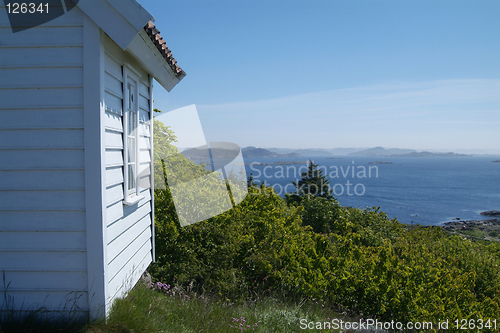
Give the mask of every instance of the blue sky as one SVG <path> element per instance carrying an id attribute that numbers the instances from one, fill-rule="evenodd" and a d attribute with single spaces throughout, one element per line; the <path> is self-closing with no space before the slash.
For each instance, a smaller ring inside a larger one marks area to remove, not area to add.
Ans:
<path id="1" fill-rule="evenodd" d="M 158 84 L 155 90 L 155 107 L 167 111 L 196 103 L 207 139 L 211 141 L 229 141 L 245 146 L 306 148 L 365 147 L 379 146 L 404 148 L 448 150 L 469 149 L 500 149 L 500 1 L 412 1 L 302 0 L 258 0 L 194 1 L 138 0 L 155 17 L 155 23 L 187 76 L 168 94 Z"/>

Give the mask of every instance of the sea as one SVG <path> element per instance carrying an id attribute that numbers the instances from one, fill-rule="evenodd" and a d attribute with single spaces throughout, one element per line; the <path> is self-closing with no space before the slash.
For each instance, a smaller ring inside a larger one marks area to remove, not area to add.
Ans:
<path id="1" fill-rule="evenodd" d="M 264 182 L 282 196 L 287 192 L 295 191 L 292 181 L 297 182 L 307 167 L 306 163 L 299 163 L 310 160 L 320 168 L 327 177 L 334 196 L 341 205 L 361 208 L 378 207 L 391 218 L 397 218 L 401 223 L 428 225 L 439 225 L 445 222 L 455 220 L 482 220 L 490 217 L 480 215 L 480 212 L 491 210 L 500 210 L 500 162 L 492 162 L 500 159 L 500 156 L 488 156 L 454 157 L 363 157 L 355 156 L 317 157 L 244 158 L 247 176 L 251 173 L 258 184 Z M 284 162 L 298 164 L 280 164 Z M 385 162 L 374 165 L 373 162 Z"/>

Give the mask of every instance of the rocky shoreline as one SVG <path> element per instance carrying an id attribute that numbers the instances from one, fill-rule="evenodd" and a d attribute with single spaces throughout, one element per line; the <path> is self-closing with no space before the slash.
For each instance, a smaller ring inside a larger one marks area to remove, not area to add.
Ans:
<path id="1" fill-rule="evenodd" d="M 473 240 L 500 241 L 500 219 L 496 218 L 490 218 L 492 219 L 480 220 L 458 220 L 454 221 L 446 222 L 441 226 L 443 229 L 451 234 L 457 234 Z M 490 213 L 488 212 L 484 212 L 480 215 L 491 216 L 483 213 Z M 499 211 L 491 211 L 496 212 L 500 213 Z"/>
<path id="2" fill-rule="evenodd" d="M 480 215 L 484 216 L 495 217 L 500 217 L 500 211 L 498 210 L 492 210 L 490 211 L 485 211 L 480 213 Z"/>

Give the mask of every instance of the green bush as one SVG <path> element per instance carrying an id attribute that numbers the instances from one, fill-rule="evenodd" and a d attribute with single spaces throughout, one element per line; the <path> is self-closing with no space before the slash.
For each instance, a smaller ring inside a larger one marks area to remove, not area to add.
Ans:
<path id="1" fill-rule="evenodd" d="M 500 243 L 475 242 L 446 234 L 440 227 L 406 227 L 377 208 L 361 209 L 341 206 L 332 198 L 305 196 L 291 202 L 289 207 L 270 187 L 249 188 L 248 197 L 232 210 L 196 224 L 181 229 L 168 188 L 155 191 L 156 263 L 149 269 L 156 280 L 181 285 L 225 299 L 237 300 L 252 299 L 269 294 L 286 298 L 297 297 L 318 297 L 331 306 L 346 307 L 357 313 L 386 320 L 411 321 L 438 321 L 444 319 L 496 319 L 500 313 Z M 203 174 L 202 170 L 192 167 L 193 175 Z"/>
<path id="2" fill-rule="evenodd" d="M 163 190 L 155 192 L 156 207 L 171 207 L 156 210 L 156 244 L 157 262 L 151 269 L 155 279 L 186 285 L 191 284 L 202 290 L 230 298 L 250 297 L 259 291 L 268 290 L 279 286 L 288 271 L 295 272 L 298 267 L 310 266 L 306 253 L 317 250 L 313 238 L 323 237 L 301 225 L 300 208 L 288 207 L 272 189 L 263 187 L 256 189 L 250 189 L 250 193 L 242 203 L 232 210 L 203 222 L 183 228 L 179 224 L 171 214 L 173 205 L 167 191 Z M 306 274 L 303 280 L 311 280 L 310 276 Z"/>
<path id="3" fill-rule="evenodd" d="M 382 244 L 384 240 L 388 239 L 393 243 L 404 230 L 404 226 L 395 219 L 389 219 L 385 213 L 380 211 L 380 207 L 373 207 L 370 209 L 362 209 L 350 207 L 344 207 L 339 204 L 337 200 L 320 197 L 311 197 L 302 199 L 301 204 L 304 209 L 302 215 L 303 224 L 311 226 L 316 233 L 332 233 L 340 235 L 356 234 L 356 239 L 359 244 L 370 246 L 377 246 Z"/>
<path id="4" fill-rule="evenodd" d="M 416 227 L 408 231 L 375 210 L 359 210 L 336 207 L 341 214 L 337 217 L 336 233 L 325 235 L 312 231 L 311 227 L 301 225 L 302 207 L 288 207 L 269 187 L 255 190 L 235 209 L 212 219 L 181 229 L 172 218 L 157 213 L 157 263 L 151 268 L 155 279 L 187 285 L 225 298 L 236 299 L 254 298 L 267 293 L 284 297 L 318 297 L 333 305 L 343 305 L 356 312 L 389 320 L 412 321 L 472 318 L 495 318 L 499 312 L 499 248 L 497 244 L 482 245 L 457 237 L 450 237 L 439 228 Z M 364 233 L 371 227 L 376 241 L 367 242 Z M 317 198 L 318 202 L 310 204 L 307 208 L 332 205 Z"/>

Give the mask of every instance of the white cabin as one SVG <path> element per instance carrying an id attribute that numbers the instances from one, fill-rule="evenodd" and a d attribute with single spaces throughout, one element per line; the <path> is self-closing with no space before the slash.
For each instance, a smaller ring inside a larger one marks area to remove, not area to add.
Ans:
<path id="1" fill-rule="evenodd" d="M 12 33 L 4 3 L 0 7 L 0 310 L 36 310 L 42 307 L 57 314 L 76 311 L 94 318 L 107 315 L 114 299 L 123 296 L 137 281 L 154 258 L 154 217 L 152 157 L 153 78 L 169 92 L 184 76 L 152 21 L 152 16 L 134 0 L 80 0 L 77 6 L 58 18 L 33 28 Z"/>

